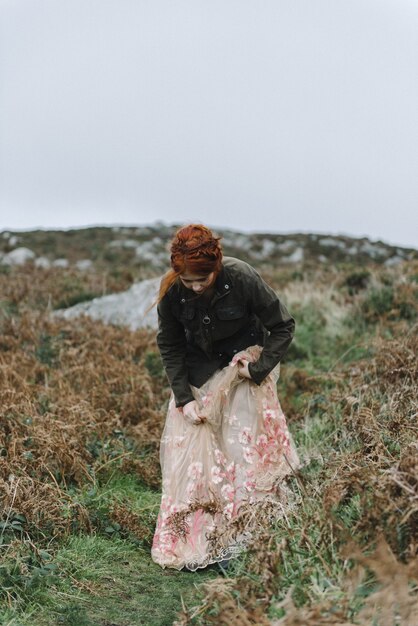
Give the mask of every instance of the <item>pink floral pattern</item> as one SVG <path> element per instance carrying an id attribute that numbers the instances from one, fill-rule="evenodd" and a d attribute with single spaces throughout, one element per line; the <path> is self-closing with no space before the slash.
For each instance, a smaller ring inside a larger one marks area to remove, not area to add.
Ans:
<path id="1" fill-rule="evenodd" d="M 160 454 L 163 478 L 163 493 L 152 546 L 152 559 L 163 567 L 195 569 L 224 558 L 228 550 L 233 551 L 238 546 L 220 546 L 218 551 L 209 545 L 208 536 L 213 528 L 228 524 L 237 514 L 242 502 L 275 495 L 277 483 L 299 465 L 298 455 L 292 442 L 276 392 L 277 371 L 273 371 L 260 386 L 238 376 L 237 361 L 244 355 L 249 361 L 258 358 L 261 348 L 254 346 L 236 355 L 228 367 L 218 372 L 200 389 L 191 388 L 207 421 L 198 425 L 187 423 L 171 397 L 161 444 Z"/>

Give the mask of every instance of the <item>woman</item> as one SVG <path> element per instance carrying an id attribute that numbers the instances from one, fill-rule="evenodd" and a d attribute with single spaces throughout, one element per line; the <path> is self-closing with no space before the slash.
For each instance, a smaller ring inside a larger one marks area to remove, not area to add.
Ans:
<path id="1" fill-rule="evenodd" d="M 157 341 L 172 392 L 165 426 L 161 441 L 160 456 L 163 479 L 163 493 L 152 549 L 152 559 L 163 567 L 196 569 L 238 554 L 247 539 L 242 536 L 219 542 L 223 528 L 230 527 L 243 502 L 252 502 L 275 494 L 278 483 L 298 465 L 298 457 L 290 438 L 276 392 L 278 365 L 292 340 L 295 322 L 275 293 L 247 263 L 231 257 L 223 257 L 219 239 L 204 225 L 193 224 L 180 228 L 171 244 L 171 270 L 162 278 L 158 304 L 159 327 Z M 218 542 L 213 540 L 215 528 Z"/>

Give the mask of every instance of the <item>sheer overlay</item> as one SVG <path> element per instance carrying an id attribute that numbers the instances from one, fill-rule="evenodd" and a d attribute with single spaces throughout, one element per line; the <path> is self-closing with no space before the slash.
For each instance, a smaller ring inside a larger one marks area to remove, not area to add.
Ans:
<path id="1" fill-rule="evenodd" d="M 278 365 L 260 385 L 239 376 L 237 362 L 243 357 L 250 361 L 256 361 L 262 348 L 253 345 L 236 355 L 228 366 L 217 372 L 200 388 L 191 387 L 193 394 L 206 421 L 197 425 L 191 423 L 175 405 L 174 396 L 170 399 L 166 421 L 161 441 L 160 458 L 163 479 L 161 504 L 152 546 L 152 559 L 163 567 L 197 569 L 235 555 L 243 549 L 250 538 L 248 533 L 235 534 L 225 533 L 228 538 L 226 543 L 219 540 L 222 528 L 229 528 L 244 502 L 251 503 L 264 498 L 279 498 L 277 486 L 284 478 L 300 465 L 299 458 L 292 440 L 277 396 L 276 385 L 279 373 Z"/>

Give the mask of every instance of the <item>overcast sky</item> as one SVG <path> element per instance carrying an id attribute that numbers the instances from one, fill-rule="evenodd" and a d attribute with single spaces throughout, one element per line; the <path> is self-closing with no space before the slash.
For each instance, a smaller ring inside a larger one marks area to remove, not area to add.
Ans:
<path id="1" fill-rule="evenodd" d="M 247 231 L 312 232 L 365 236 L 398 244 L 418 247 L 418 0 L 0 0 L 0 228 L 68 227 L 95 224 L 147 224 L 159 219 L 169 223 L 195 221 Z"/>

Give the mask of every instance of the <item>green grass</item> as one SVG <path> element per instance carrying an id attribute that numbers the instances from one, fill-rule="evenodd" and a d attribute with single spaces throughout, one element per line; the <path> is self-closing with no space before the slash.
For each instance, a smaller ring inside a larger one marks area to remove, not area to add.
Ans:
<path id="1" fill-rule="evenodd" d="M 27 578 L 19 577 L 21 582 L 13 608 L 0 609 L 0 623 L 4 626 L 101 626 L 113 624 L 119 626 L 170 626 L 181 607 L 182 600 L 193 603 L 199 596 L 196 585 L 219 574 L 214 567 L 195 573 L 163 569 L 151 560 L 149 543 L 141 541 L 127 533 L 124 537 L 122 531 L 106 532 L 109 523 L 107 517 L 110 505 L 115 502 L 128 504 L 131 511 L 138 514 L 141 522 L 147 524 L 152 535 L 160 500 L 160 493 L 145 488 L 135 476 L 114 472 L 95 486 L 73 492 L 72 498 L 87 507 L 95 517 L 103 522 L 101 530 L 90 535 L 71 535 L 49 551 L 50 559 L 44 550 L 45 560 L 48 566 L 39 572 L 42 568 L 31 566 Z M 10 582 L 16 582 L 19 576 L 15 573 Z"/>
<path id="2" fill-rule="evenodd" d="M 62 624 L 66 626 L 83 624 L 89 626 L 113 623 L 120 625 L 143 625 L 156 626 L 171 625 L 177 612 L 180 608 L 182 595 L 188 602 L 195 591 L 195 583 L 214 575 L 213 570 L 196 574 L 163 570 L 150 559 L 149 550 L 135 547 L 126 541 L 115 538 L 110 540 L 94 537 L 71 537 L 57 553 L 55 560 L 60 569 L 60 582 L 41 593 L 27 612 L 28 626 L 41 626 L 53 624 Z M 90 583 L 93 593 L 74 587 L 74 580 L 83 584 Z"/>

